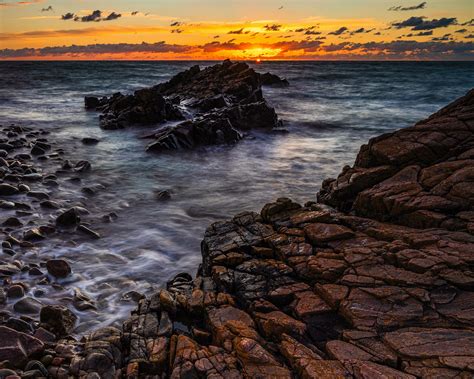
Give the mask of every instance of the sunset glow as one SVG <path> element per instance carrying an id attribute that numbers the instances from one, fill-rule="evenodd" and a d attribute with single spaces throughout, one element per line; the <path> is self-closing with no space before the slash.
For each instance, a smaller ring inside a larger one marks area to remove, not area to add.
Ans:
<path id="1" fill-rule="evenodd" d="M 51 0 L 21 1 L 8 0 L 0 2 L 0 59 L 73 59 L 77 60 L 92 59 L 142 60 L 159 59 L 219 59 L 228 58 L 249 60 L 270 59 L 472 59 L 474 31 L 473 24 L 474 12 L 471 0 L 440 1 L 406 5 L 407 0 L 396 1 L 362 0 L 356 2 L 323 0 L 313 1 L 283 2 L 268 0 L 256 3 L 242 0 L 228 2 L 224 5 L 214 0 L 197 1 L 187 0 L 154 2 L 150 0 L 132 2 L 120 1 Z"/>

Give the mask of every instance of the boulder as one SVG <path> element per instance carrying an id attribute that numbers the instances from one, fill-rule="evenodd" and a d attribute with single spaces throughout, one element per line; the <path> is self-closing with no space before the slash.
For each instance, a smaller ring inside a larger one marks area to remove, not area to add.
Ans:
<path id="1" fill-rule="evenodd" d="M 0 326 L 0 361 L 8 361 L 13 365 L 17 367 L 21 367 L 31 358 L 40 355 L 44 349 L 44 345 L 41 341 L 34 337 L 24 333 L 16 331 L 10 328 L 4 326 Z"/>
<path id="2" fill-rule="evenodd" d="M 58 337 L 63 337 L 67 335 L 74 329 L 77 319 L 76 315 L 67 308 L 63 306 L 52 306 L 48 305 L 41 308 L 40 315 L 41 326 L 53 333 Z"/>

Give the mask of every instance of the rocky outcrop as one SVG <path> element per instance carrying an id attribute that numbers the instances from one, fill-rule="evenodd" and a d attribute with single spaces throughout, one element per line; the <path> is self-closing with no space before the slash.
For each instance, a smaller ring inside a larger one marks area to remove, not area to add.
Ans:
<path id="1" fill-rule="evenodd" d="M 428 189 L 447 188 L 439 197 L 458 203 L 455 213 L 444 210 L 445 219 L 458 220 L 460 212 L 472 213 L 469 180 L 458 164 L 468 160 L 473 131 L 474 113 L 470 113 L 474 92 L 470 94 L 414 127 L 375 139 L 361 149 L 355 166 L 344 170 L 339 179 L 325 183 L 320 199 L 339 208 L 335 209 L 323 203 L 311 202 L 301 205 L 284 197 L 264 206 L 260 213 L 244 212 L 227 221 L 214 223 L 206 231 L 201 249 L 203 261 L 196 278 L 181 273 L 167 284 L 167 288 L 141 300 L 121 329 L 103 328 L 77 342 L 69 337 L 57 341 L 49 351 L 48 373 L 53 377 L 113 378 L 120 377 L 138 378 L 159 377 L 182 378 L 469 378 L 474 377 L 474 237 L 468 224 L 442 223 L 429 229 L 420 224 L 406 226 L 390 207 L 379 214 L 373 210 L 380 200 L 376 195 L 383 189 L 401 193 L 409 187 L 400 179 L 414 177 L 404 173 L 414 165 L 420 167 L 419 183 L 436 183 Z M 420 153 L 413 158 L 403 145 L 415 128 L 423 129 L 425 134 L 410 145 Z M 397 200 L 421 204 L 427 190 L 413 190 Z M 425 150 L 418 142 L 438 140 L 445 148 Z M 366 191 L 374 195 L 364 197 L 370 217 L 362 215 L 359 197 Z M 458 143 L 450 143 L 448 136 L 455 136 Z M 431 167 L 447 164 L 441 171 Z M 341 195 L 345 183 L 347 199 Z M 392 143 L 378 145 L 388 138 Z M 389 151 L 405 151 L 398 155 Z M 463 191 L 455 192 L 458 185 Z"/>
<path id="2" fill-rule="evenodd" d="M 262 94 L 261 84 L 287 84 L 287 82 L 272 74 L 258 74 L 245 63 L 227 61 L 201 70 L 198 65 L 178 74 L 167 82 L 148 88 L 137 91 L 132 95 L 116 94 L 109 98 L 85 97 L 85 108 L 103 111 L 100 117 L 102 129 L 119 129 L 132 124 L 153 125 L 169 121 L 185 119 L 186 109 L 191 111 L 192 117 L 185 121 L 150 134 L 146 137 L 153 139 L 147 149 L 153 151 L 158 151 L 193 148 L 199 146 L 235 143 L 243 137 L 241 132 L 257 128 L 272 129 L 280 125 L 274 109 L 267 104 Z"/>
<path id="3" fill-rule="evenodd" d="M 318 196 L 319 201 L 357 215 L 419 228 L 441 227 L 445 229 L 474 232 L 474 133 L 474 89 L 466 95 L 428 118 L 411 127 L 374 138 L 361 148 L 353 167 L 344 169 L 337 179 L 326 180 Z"/>

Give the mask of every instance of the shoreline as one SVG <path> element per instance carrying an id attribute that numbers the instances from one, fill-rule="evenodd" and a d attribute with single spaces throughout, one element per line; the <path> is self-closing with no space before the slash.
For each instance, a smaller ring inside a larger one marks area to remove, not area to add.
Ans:
<path id="1" fill-rule="evenodd" d="M 23 332 L 13 333 L 1 327 L 8 340 L 25 339 L 32 348 L 27 358 L 41 357 L 41 365 L 29 363 L 30 371 L 47 369 L 52 378 L 70 374 L 76 377 L 143 377 L 150 375 L 205 377 L 209 376 L 288 377 L 292 375 L 320 377 L 382 375 L 404 377 L 446 374 L 468 375 L 472 370 L 464 364 L 473 358 L 446 357 L 429 351 L 431 362 L 420 359 L 426 352 L 404 352 L 404 339 L 415 338 L 430 342 L 433 337 L 448 347 L 471 354 L 468 346 L 459 346 L 452 336 L 469 341 L 474 338 L 469 331 L 470 320 L 462 306 L 471 302 L 469 280 L 462 277 L 469 274 L 470 256 L 458 256 L 467 266 L 467 273 L 446 273 L 431 282 L 422 277 L 432 269 L 423 250 L 437 248 L 441 252 L 448 245 L 450 255 L 470 250 L 473 243 L 468 235 L 470 219 L 462 226 L 443 227 L 443 219 L 432 233 L 342 213 L 317 203 L 308 203 L 303 207 L 285 198 L 265 206 L 260 214 L 247 212 L 229 221 L 213 224 L 206 233 L 202 246 L 203 264 L 195 280 L 186 274 L 179 275 L 169 283 L 166 289 L 140 301 L 137 309 L 121 330 L 111 327 L 98 330 L 79 342 L 67 337 L 73 317 L 63 309 L 51 307 L 51 316 L 45 315 L 42 321 L 65 338 L 55 342 L 44 328 L 40 340 Z M 409 146 L 405 155 L 390 155 L 389 159 L 353 168 L 354 172 L 345 170 L 339 179 L 323 185 L 327 202 L 344 209 L 348 206 L 337 201 L 346 197 L 344 191 L 370 193 L 363 204 L 370 205 L 378 196 L 377 185 L 399 173 L 405 162 L 395 170 L 385 167 L 411 153 Z M 358 316 L 350 305 L 358 302 L 382 309 L 381 313 L 390 315 L 373 329 L 371 319 Z M 448 299 L 434 304 L 434 311 L 444 318 L 443 322 L 434 321 L 420 309 L 433 304 L 430 292 L 434 287 L 436 296 Z M 359 273 L 356 264 L 370 258 L 370 266 L 384 265 L 381 274 L 365 268 Z M 420 326 L 422 321 L 432 323 L 440 335 L 405 328 Z M 434 129 L 427 135 L 458 127 L 443 119 L 445 126 L 433 121 Z M 455 110 L 467 116 L 467 142 L 472 138 L 472 119 L 469 112 Z M 423 222 L 432 223 L 442 218 L 437 214 L 424 215 Z M 437 293 L 446 285 L 457 287 L 454 294 Z M 437 271 L 445 263 L 451 270 L 452 262 L 445 262 L 437 255 Z M 396 255 L 403 250 L 411 250 L 410 254 L 398 262 Z M 466 110 L 472 106 L 472 91 L 467 100 Z M 404 304 L 399 311 L 386 304 Z M 347 181 L 358 188 L 343 189 Z M 411 288 L 400 297 L 398 292 L 401 288 Z M 449 304 L 440 312 L 436 304 Z M 461 170 L 462 166 L 449 166 L 450 170 Z M 453 330 L 463 330 L 467 331 L 459 336 Z M 434 120 L 445 117 L 442 113 L 435 115 Z M 354 293 L 360 287 L 372 289 Z M 365 161 L 362 150 L 358 162 Z M 441 208 L 453 212 L 445 203 Z M 405 312 L 413 317 L 404 320 Z M 362 245 L 367 251 L 356 251 Z M 446 330 L 453 332 L 445 339 Z M 360 179 L 351 182 L 348 176 Z M 344 274 L 350 268 L 356 272 Z M 380 150 L 373 156 L 380 158 Z M 392 134 L 403 133 L 403 129 Z"/>

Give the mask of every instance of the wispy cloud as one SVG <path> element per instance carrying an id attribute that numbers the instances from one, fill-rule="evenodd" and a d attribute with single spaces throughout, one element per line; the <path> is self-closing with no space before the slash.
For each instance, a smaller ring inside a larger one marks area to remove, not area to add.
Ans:
<path id="1" fill-rule="evenodd" d="M 388 9 L 390 11 L 408 11 L 424 9 L 426 8 L 427 2 L 423 2 L 419 4 L 412 6 L 395 6 Z"/>

